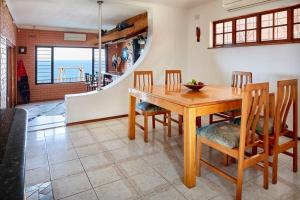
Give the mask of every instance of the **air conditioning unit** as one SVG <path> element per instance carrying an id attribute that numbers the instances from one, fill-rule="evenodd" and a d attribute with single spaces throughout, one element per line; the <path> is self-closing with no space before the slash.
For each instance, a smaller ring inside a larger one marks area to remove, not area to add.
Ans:
<path id="1" fill-rule="evenodd" d="M 277 0 L 223 0 L 223 5 L 224 9 L 228 11 L 232 11 L 241 9 L 258 5 L 259 4 L 268 3 L 276 1 L 279 1 Z"/>
<path id="2" fill-rule="evenodd" d="M 74 33 L 64 33 L 64 40 L 67 41 L 86 41 L 86 34 Z"/>

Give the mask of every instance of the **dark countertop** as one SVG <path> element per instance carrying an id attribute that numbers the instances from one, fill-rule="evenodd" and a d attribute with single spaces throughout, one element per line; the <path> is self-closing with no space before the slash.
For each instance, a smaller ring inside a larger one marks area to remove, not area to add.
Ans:
<path id="1" fill-rule="evenodd" d="M 26 132 L 27 134 L 27 112 L 22 109 L 7 109 L 3 110 L 0 110 L 0 200 L 23 200 L 24 198 L 25 162 Z"/>

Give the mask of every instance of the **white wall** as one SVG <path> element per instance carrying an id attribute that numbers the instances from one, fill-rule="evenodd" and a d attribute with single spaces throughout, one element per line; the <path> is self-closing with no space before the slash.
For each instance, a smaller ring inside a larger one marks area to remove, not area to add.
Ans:
<path id="1" fill-rule="evenodd" d="M 231 48 L 213 49 L 207 49 L 210 44 L 210 22 L 220 19 L 252 13 L 275 8 L 282 6 L 289 6 L 300 2 L 299 0 L 288 0 L 280 1 L 238 11 L 232 12 L 225 11 L 222 7 L 222 0 L 214 0 L 188 11 L 188 42 L 187 51 L 188 76 L 209 84 L 225 84 L 229 85 L 231 80 L 231 72 L 235 70 L 249 71 L 253 72 L 254 80 L 256 82 L 270 82 L 271 90 L 276 92 L 276 81 L 281 79 L 298 78 L 300 83 L 300 44 L 289 44 L 264 46 Z M 200 43 L 196 43 L 195 32 L 196 25 L 200 26 L 202 34 Z M 195 16 L 200 15 L 200 20 L 195 20 Z"/>
<path id="2" fill-rule="evenodd" d="M 150 39 L 151 45 L 146 57 L 141 62 L 137 69 L 144 69 L 153 70 L 155 83 L 163 83 L 164 79 L 164 69 L 171 68 L 183 69 L 186 65 L 186 35 L 187 25 L 185 20 L 186 18 L 186 12 L 184 9 L 167 7 L 163 5 L 150 5 L 149 3 L 150 18 L 152 18 L 152 39 Z M 117 82 L 109 88 L 102 91 L 75 95 L 68 95 L 65 97 L 66 103 L 66 117 L 67 123 L 82 121 L 120 115 L 128 113 L 128 88 L 132 86 L 132 81 L 133 77 L 130 73 L 126 78 Z M 184 73 L 182 77 L 186 77 Z"/>

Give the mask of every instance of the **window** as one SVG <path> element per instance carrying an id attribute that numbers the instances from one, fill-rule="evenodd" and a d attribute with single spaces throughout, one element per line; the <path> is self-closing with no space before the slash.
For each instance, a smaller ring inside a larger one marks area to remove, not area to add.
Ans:
<path id="1" fill-rule="evenodd" d="M 52 55 L 53 48 L 51 47 L 38 47 L 36 50 L 36 83 L 39 84 L 52 83 L 52 78 L 53 80 L 52 73 L 52 68 L 53 64 Z"/>
<path id="2" fill-rule="evenodd" d="M 293 38 L 296 39 L 300 39 L 300 8 L 295 8 L 293 11 Z"/>
<path id="3" fill-rule="evenodd" d="M 232 46 L 257 45 L 280 43 L 291 43 L 300 41 L 300 4 L 299 4 L 289 7 L 271 10 L 247 15 L 228 19 L 220 20 L 213 23 L 213 47 Z"/>
<path id="4" fill-rule="evenodd" d="M 217 23 L 216 25 L 216 45 L 221 45 L 232 44 L 232 21 L 228 21 L 226 22 Z"/>
<path id="5" fill-rule="evenodd" d="M 61 47 L 42 47 L 38 46 L 36 49 L 36 84 L 47 84 L 67 82 L 76 82 L 85 81 L 85 73 L 97 75 L 99 70 L 98 65 L 99 67 L 98 49 L 90 48 Z M 102 62 L 102 72 L 105 72 L 105 50 L 103 49 L 101 50 L 102 56 L 101 58 Z"/>
<path id="6" fill-rule="evenodd" d="M 243 43 L 256 42 L 257 36 L 257 17 L 246 17 L 248 18 L 244 18 L 238 19 L 236 21 L 236 43 L 240 43 L 239 44 Z"/>
<path id="7" fill-rule="evenodd" d="M 285 11 L 275 12 L 271 13 L 262 15 L 261 18 L 261 41 L 265 41 L 282 40 L 286 40 L 287 38 L 287 10 L 283 10 Z"/>

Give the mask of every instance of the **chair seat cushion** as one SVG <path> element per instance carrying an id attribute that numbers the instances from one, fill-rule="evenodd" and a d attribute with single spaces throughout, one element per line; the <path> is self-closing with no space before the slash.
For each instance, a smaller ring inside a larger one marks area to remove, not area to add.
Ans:
<path id="1" fill-rule="evenodd" d="M 162 108 L 153 104 L 146 102 L 141 102 L 137 104 L 136 107 L 138 109 L 145 112 L 152 112 L 162 111 L 166 110 Z"/>
<path id="2" fill-rule="evenodd" d="M 265 118 L 261 117 L 258 122 L 256 128 L 256 133 L 260 135 L 263 135 L 264 133 L 263 127 L 264 125 L 264 119 Z M 273 133 L 273 119 L 270 118 L 269 121 L 268 129 L 269 131 L 269 135 L 272 135 Z M 233 120 L 234 125 L 235 124 L 240 125 L 241 123 L 241 118 L 239 117 Z"/>
<path id="3" fill-rule="evenodd" d="M 197 132 L 198 136 L 204 137 L 219 144 L 223 145 L 230 148 L 235 148 L 239 146 L 240 134 L 240 127 L 239 125 L 227 122 L 221 122 L 219 123 L 211 124 L 197 129 Z"/>

